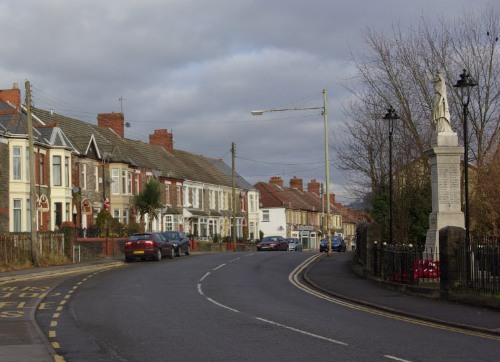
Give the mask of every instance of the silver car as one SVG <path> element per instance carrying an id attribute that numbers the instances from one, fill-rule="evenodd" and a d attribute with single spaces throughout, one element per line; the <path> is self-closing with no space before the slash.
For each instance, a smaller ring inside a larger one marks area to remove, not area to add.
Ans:
<path id="1" fill-rule="evenodd" d="M 302 251 L 303 249 L 303 248 L 302 244 L 298 238 L 286 238 L 285 240 L 288 244 L 288 251 Z"/>

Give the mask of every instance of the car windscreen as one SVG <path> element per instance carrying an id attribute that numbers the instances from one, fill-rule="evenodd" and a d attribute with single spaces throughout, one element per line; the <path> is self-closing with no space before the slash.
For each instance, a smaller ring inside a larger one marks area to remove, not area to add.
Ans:
<path id="1" fill-rule="evenodd" d="M 138 235 L 133 235 L 128 239 L 132 241 L 137 240 L 147 240 L 151 239 L 151 234 L 136 234 Z"/>
<path id="2" fill-rule="evenodd" d="M 163 233 L 163 236 L 168 240 L 172 240 L 179 239 L 179 233 L 175 232 L 165 232 L 167 233 Z"/>
<path id="3" fill-rule="evenodd" d="M 275 242 L 279 241 L 278 237 L 264 237 L 263 242 Z"/>

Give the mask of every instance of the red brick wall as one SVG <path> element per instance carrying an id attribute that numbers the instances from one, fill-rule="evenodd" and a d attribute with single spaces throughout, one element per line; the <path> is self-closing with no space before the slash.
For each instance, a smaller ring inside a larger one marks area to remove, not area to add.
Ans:
<path id="1" fill-rule="evenodd" d="M 7 102 L 7 101 L 14 105 L 16 108 L 20 107 L 21 101 L 21 93 L 19 87 L 18 89 L 16 84 L 12 88 L 14 89 L 4 90 L 0 90 L 0 100 Z"/>
<path id="2" fill-rule="evenodd" d="M 290 188 L 295 189 L 299 189 L 297 190 L 303 191 L 303 180 L 294 176 L 294 178 L 292 179 L 290 179 Z"/>
<path id="3" fill-rule="evenodd" d="M 157 145 L 162 147 L 170 153 L 174 152 L 173 151 L 173 134 L 169 132 L 165 129 L 154 130 L 154 134 L 150 134 L 149 136 L 149 140 L 151 145 Z"/>
<path id="4" fill-rule="evenodd" d="M 99 127 L 100 126 L 109 128 L 113 130 L 121 137 L 124 137 L 124 113 L 116 113 L 111 113 L 98 114 L 97 119 Z"/>

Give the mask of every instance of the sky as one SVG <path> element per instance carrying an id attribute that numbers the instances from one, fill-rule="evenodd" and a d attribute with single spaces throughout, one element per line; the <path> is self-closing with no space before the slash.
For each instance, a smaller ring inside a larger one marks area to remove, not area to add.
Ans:
<path id="1" fill-rule="evenodd" d="M 342 124 L 350 120 L 342 110 L 352 98 L 345 88 L 355 71 L 352 59 L 366 52 L 362 34 L 368 28 L 389 34 L 394 25 L 399 25 L 403 31 L 416 24 L 420 18 L 452 20 L 466 11 L 483 9 L 487 4 L 499 10 L 500 3 L 487 0 L 349 0 L 84 0 L 0 0 L 0 89 L 9 89 L 17 82 L 24 96 L 24 82 L 30 81 L 34 106 L 96 124 L 97 113 L 122 112 L 130 126 L 125 131 L 125 137 L 146 142 L 155 129 L 166 129 L 173 133 L 174 148 L 223 160 L 231 167 L 231 143 L 235 144 L 236 153 L 235 166 L 237 172 L 252 184 L 280 175 L 287 187 L 292 177 L 302 178 L 305 186 L 313 179 L 325 183 L 324 120 L 320 110 L 272 112 L 251 116 L 251 110 L 323 107 L 323 88 L 327 93 L 330 189 L 344 205 L 354 201 L 344 172 L 337 168 L 335 146 L 342 137 Z"/>

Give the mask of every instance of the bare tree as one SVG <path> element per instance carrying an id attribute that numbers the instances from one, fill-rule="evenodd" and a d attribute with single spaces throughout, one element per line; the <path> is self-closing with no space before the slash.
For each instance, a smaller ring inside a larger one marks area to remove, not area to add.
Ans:
<path id="1" fill-rule="evenodd" d="M 481 170 L 486 166 L 487 155 L 492 153 L 498 145 L 500 118 L 500 55 L 498 51 L 498 37 L 500 33 L 500 14 L 489 7 L 479 13 L 469 12 L 451 22 L 441 19 L 420 19 L 417 27 L 403 32 L 398 25 L 394 25 L 389 36 L 371 29 L 366 29 L 364 39 L 369 51 L 365 56 L 352 57 L 357 69 L 357 76 L 346 86 L 356 99 L 344 109 L 350 120 L 345 126 L 346 136 L 342 141 L 338 151 L 340 164 L 343 169 L 350 171 L 352 182 L 374 194 L 388 182 L 388 130 L 381 119 L 389 105 L 394 106 L 401 119 L 395 123 L 393 139 L 393 171 L 399 174 L 397 186 L 396 208 L 404 212 L 409 212 L 404 190 L 407 186 L 412 190 L 428 187 L 429 172 L 426 151 L 431 148 L 433 88 L 431 79 L 438 71 L 442 73 L 448 88 L 448 99 L 452 116 L 452 128 L 463 139 L 462 105 L 457 88 L 453 87 L 465 67 L 479 84 L 473 90 L 469 116 L 471 163 Z M 405 172 L 407 176 L 399 178 Z"/>

